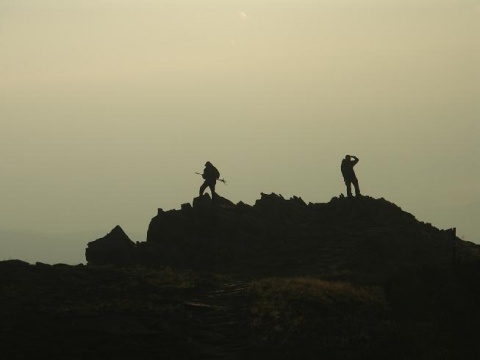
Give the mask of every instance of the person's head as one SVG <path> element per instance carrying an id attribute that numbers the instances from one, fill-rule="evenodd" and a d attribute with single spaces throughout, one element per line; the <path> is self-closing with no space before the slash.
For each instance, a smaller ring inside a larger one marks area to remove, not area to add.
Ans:
<path id="1" fill-rule="evenodd" d="M 212 166 L 212 165 L 208 160 L 205 164 L 205 166 L 208 166 L 206 167 L 211 166 Z"/>
<path id="2" fill-rule="evenodd" d="M 350 160 L 350 155 L 346 155 L 345 158 L 346 160 Z"/>

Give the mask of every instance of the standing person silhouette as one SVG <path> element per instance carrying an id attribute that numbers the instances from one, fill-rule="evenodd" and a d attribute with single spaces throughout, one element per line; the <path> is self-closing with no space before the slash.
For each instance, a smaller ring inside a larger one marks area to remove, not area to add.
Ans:
<path id="1" fill-rule="evenodd" d="M 353 167 L 360 161 L 356 156 L 346 155 L 344 159 L 342 160 L 341 165 L 341 170 L 347 190 L 347 196 L 352 197 L 351 185 L 353 184 L 355 189 L 355 194 L 357 197 L 361 195 L 359 187 L 358 180 L 356 176 Z"/>
<path id="2" fill-rule="evenodd" d="M 216 167 L 212 165 L 213 164 L 208 161 L 205 163 L 205 167 L 202 176 L 205 181 L 204 182 L 201 186 L 199 191 L 199 195 L 202 196 L 207 187 L 209 187 L 212 195 L 212 200 L 214 200 L 216 196 L 215 190 L 216 180 L 220 178 L 220 174 Z"/>

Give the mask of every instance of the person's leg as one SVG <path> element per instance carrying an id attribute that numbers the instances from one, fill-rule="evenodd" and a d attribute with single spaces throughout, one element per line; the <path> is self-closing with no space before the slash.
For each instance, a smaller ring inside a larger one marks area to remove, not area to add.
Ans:
<path id="1" fill-rule="evenodd" d="M 215 183 L 211 183 L 208 185 L 211 191 L 212 197 L 212 201 L 214 201 L 217 195 L 215 191 Z"/>
<path id="2" fill-rule="evenodd" d="M 361 196 L 361 193 L 360 192 L 358 180 L 356 178 L 352 180 L 353 186 L 354 184 L 355 191 L 355 195 L 357 196 Z"/>
<path id="3" fill-rule="evenodd" d="M 351 184 L 351 180 L 347 179 L 345 181 L 347 192 L 347 197 L 352 197 Z"/>
<path id="4" fill-rule="evenodd" d="M 199 195 L 202 196 L 204 192 L 208 185 L 206 180 L 201 186 L 199 191 Z"/>

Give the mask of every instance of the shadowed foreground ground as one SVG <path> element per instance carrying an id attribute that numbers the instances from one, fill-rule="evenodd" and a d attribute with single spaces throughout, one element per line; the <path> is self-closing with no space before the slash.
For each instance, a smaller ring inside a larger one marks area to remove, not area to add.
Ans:
<path id="1" fill-rule="evenodd" d="M 476 340 L 480 298 L 480 272 L 477 265 L 463 265 L 456 269 L 432 268 L 399 275 L 380 286 L 357 286 L 345 281 L 330 281 L 316 277 L 270 278 L 245 281 L 214 275 L 174 271 L 170 268 L 158 269 L 54 265 L 31 265 L 18 261 L 0 261 L 0 338 L 3 359 L 30 359 L 39 357 L 53 359 L 317 359 L 477 359 L 480 355 Z"/>

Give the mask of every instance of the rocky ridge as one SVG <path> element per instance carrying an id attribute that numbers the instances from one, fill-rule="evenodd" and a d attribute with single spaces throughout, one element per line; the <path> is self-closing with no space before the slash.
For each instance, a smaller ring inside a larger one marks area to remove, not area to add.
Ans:
<path id="1" fill-rule="evenodd" d="M 214 204 L 208 195 L 194 199 L 192 204 L 183 204 L 180 210 L 158 210 L 158 214 L 150 220 L 146 241 L 133 243 L 118 225 L 104 237 L 88 243 L 86 254 L 87 264 L 159 267 L 168 266 L 247 277 L 271 276 L 319 275 L 334 279 L 356 280 L 361 282 L 378 283 L 398 272 L 430 265 L 442 265 L 457 261 L 468 261 L 480 258 L 480 246 L 453 237 L 451 230 L 441 230 L 427 223 L 419 221 L 411 214 L 385 199 L 333 197 L 328 203 L 305 203 L 299 196 L 286 199 L 280 195 L 263 193 L 253 206 L 240 202 L 236 204 L 224 198 L 219 197 Z"/>

